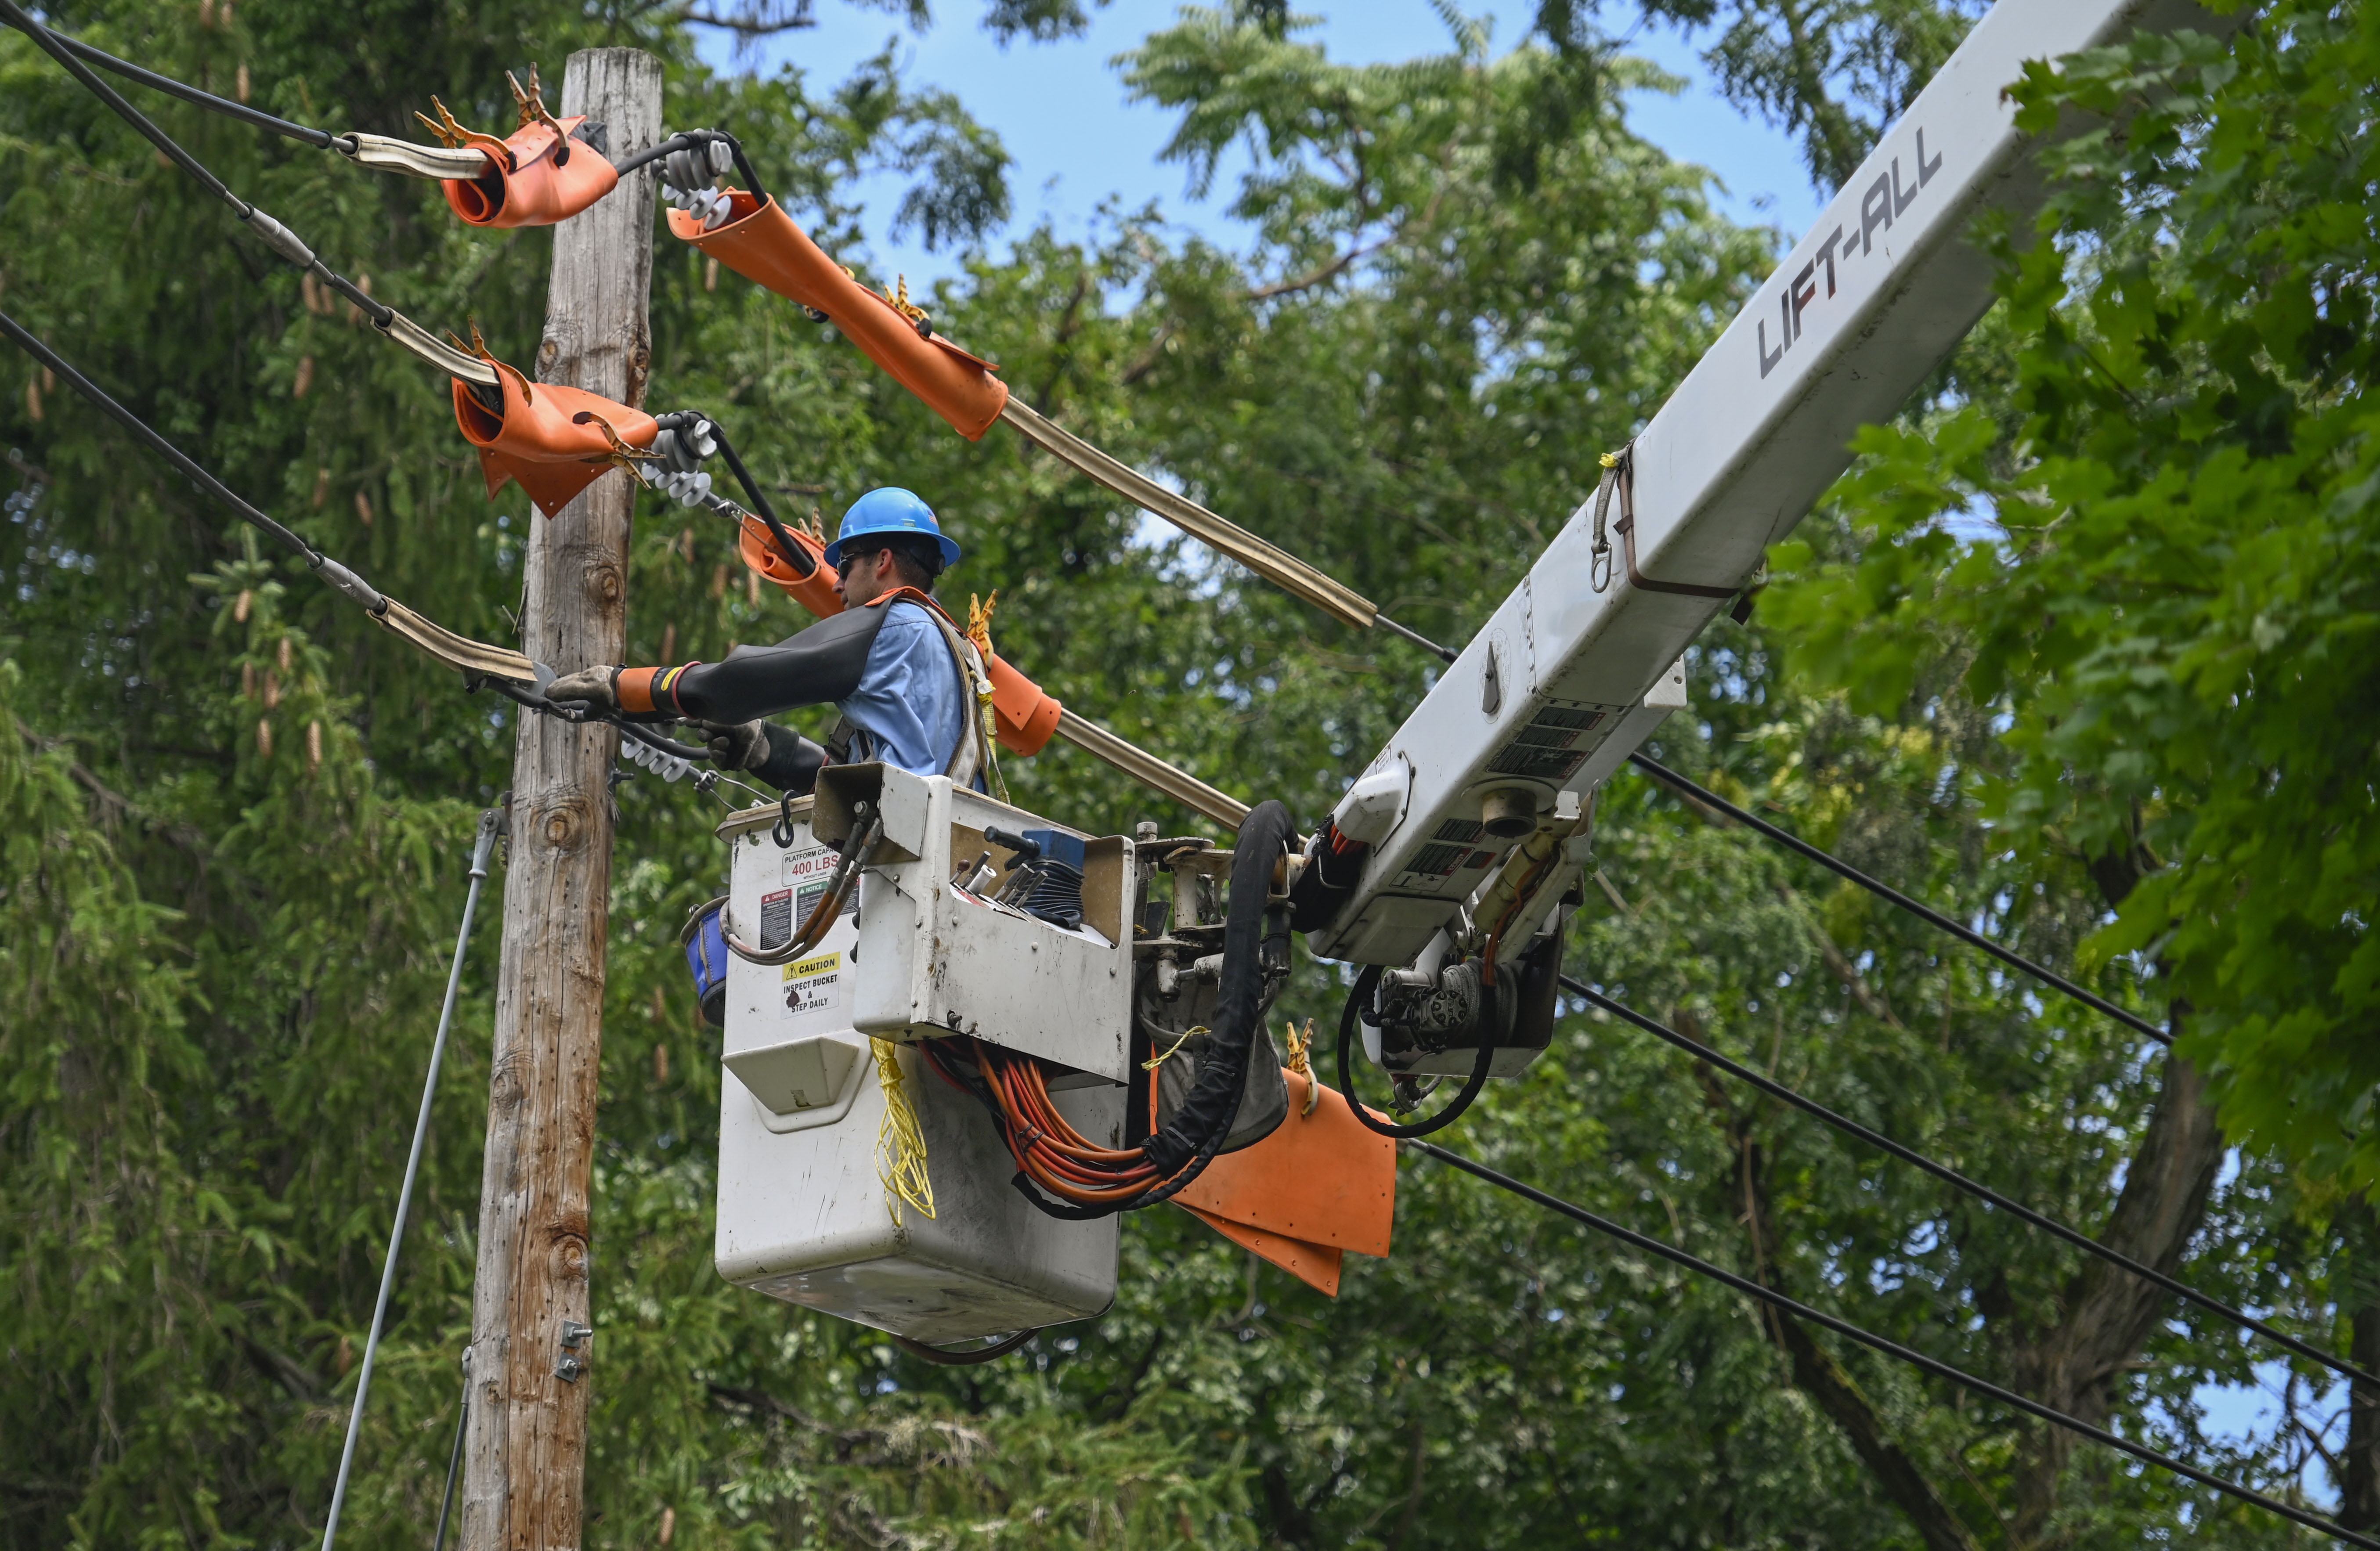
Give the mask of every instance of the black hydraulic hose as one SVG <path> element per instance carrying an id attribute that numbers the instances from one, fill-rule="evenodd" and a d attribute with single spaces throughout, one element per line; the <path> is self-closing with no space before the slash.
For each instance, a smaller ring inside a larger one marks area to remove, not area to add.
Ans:
<path id="1" fill-rule="evenodd" d="M 1406 1141 L 1435 1133 L 1460 1118 L 1484 1088 L 1496 1052 L 1493 1044 L 1483 1044 L 1465 1085 L 1448 1105 L 1427 1120 L 1409 1124 L 1396 1124 L 1376 1120 L 1354 1092 L 1352 1049 L 1358 1037 L 1361 1006 L 1371 998 L 1382 970 L 1377 965 L 1368 965 L 1360 973 L 1342 1012 L 1337 1060 L 1340 1091 L 1360 1124 L 1378 1134 Z"/>
<path id="2" fill-rule="evenodd" d="M 1122 1202 L 1081 1205 L 1050 1201 L 1021 1169 L 1011 1179 L 1014 1187 L 1044 1214 L 1064 1220 L 1088 1220 L 1161 1204 L 1193 1182 L 1218 1154 L 1237 1118 L 1246 1084 L 1247 1067 L 1260 1024 L 1263 973 L 1260 959 L 1264 916 L 1269 907 L 1273 867 L 1297 832 L 1283 805 L 1269 800 L 1253 808 L 1237 833 L 1218 994 L 1208 1048 L 1190 1092 L 1167 1125 L 1142 1144 L 1144 1155 L 1162 1176 L 1158 1183 Z M 979 1074 L 973 1084 L 964 1084 L 991 1109 L 995 1125 L 1005 1125 L 1002 1111 Z"/>
<path id="3" fill-rule="evenodd" d="M 1564 975 L 1561 988 L 1705 1062 L 1900 1160 L 1920 1169 L 1985 1203 L 2306 1359 L 2325 1366 L 2354 1382 L 2380 1385 L 2380 1376 L 2290 1336 L 2237 1308 L 2109 1247 L 1834 1110 L 1599 992 L 1575 977 Z"/>
<path id="4" fill-rule="evenodd" d="M 1024 1329 L 978 1349 L 962 1351 L 953 1351 L 896 1333 L 890 1333 L 894 1343 L 902 1350 L 929 1363 L 943 1366 L 970 1366 L 990 1362 L 1017 1351 L 1039 1332 L 1038 1327 Z"/>
<path id="5" fill-rule="evenodd" d="M 1429 1142 L 1412 1142 L 1415 1149 L 1541 1206 L 1609 1235 L 1634 1248 L 1718 1281 L 1730 1289 L 2019 1411 L 2350 1545 L 2380 1551 L 2380 1540 L 2342 1527 L 2319 1515 L 2214 1474 L 2002 1387 L 1802 1303 L 1782 1292 L 1727 1270 L 1656 1238 L 1642 1234 Z"/>
<path id="6" fill-rule="evenodd" d="M 1172 1175 L 1199 1150 L 1199 1143 L 1211 1136 L 1220 1139 L 1234 1123 L 1245 1088 L 1248 1061 L 1260 1024 L 1262 989 L 1261 939 L 1275 863 L 1295 834 L 1295 827 L 1283 805 L 1269 800 L 1253 809 L 1235 838 L 1232 875 L 1211 1036 L 1196 1080 L 1168 1125 L 1148 1138 L 1144 1149 L 1161 1174 Z"/>
<path id="7" fill-rule="evenodd" d="M 90 91 L 130 124 L 171 161 L 230 207 L 235 213 L 285 261 L 335 289 L 384 331 L 396 315 L 353 282 L 327 267 L 302 239 L 267 212 L 239 198 L 212 172 L 91 70 L 61 40 L 10 0 L 0 0 L 0 18 L 23 30 Z"/>
<path id="8" fill-rule="evenodd" d="M 50 36 L 83 59 L 136 82 L 222 115 L 323 150 L 341 149 L 341 141 L 350 139 L 281 118 L 119 59 L 74 36 L 50 28 Z"/>
<path id="9" fill-rule="evenodd" d="M 1842 862 L 1785 830 L 1760 818 L 1639 752 L 1630 755 L 1630 761 L 1653 777 L 1863 888 L 2009 965 L 2159 1042 L 2171 1045 L 2172 1034 L 2031 960 L 2004 948 L 1937 911 Z"/>
<path id="10" fill-rule="evenodd" d="M 99 387 L 6 314 L 0 312 L 0 330 L 22 349 L 63 379 L 141 442 L 213 498 L 304 558 L 311 567 L 321 568 L 326 558 L 295 533 L 244 500 Z"/>

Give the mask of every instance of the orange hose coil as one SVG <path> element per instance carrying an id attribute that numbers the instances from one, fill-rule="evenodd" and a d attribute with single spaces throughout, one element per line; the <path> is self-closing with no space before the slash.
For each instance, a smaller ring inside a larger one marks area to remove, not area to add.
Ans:
<path id="1" fill-rule="evenodd" d="M 508 479 L 516 480 L 549 518 L 612 467 L 616 451 L 605 426 L 626 446 L 645 451 L 652 446 L 659 428 L 652 416 L 583 390 L 550 384 L 530 385 L 516 370 L 493 361 L 504 397 L 501 410 L 489 410 L 459 379 L 451 384 L 457 424 L 466 439 L 478 449 L 492 498 Z"/>
<path id="2" fill-rule="evenodd" d="M 503 140 L 482 133 L 466 132 L 463 142 L 488 157 L 487 168 L 475 179 L 440 181 L 450 207 L 469 225 L 500 229 L 550 225 L 582 212 L 610 193 L 619 183 L 618 172 L 606 158 L 584 141 L 568 138 L 586 119 L 581 115 L 555 121 L 533 121 Z"/>
<path id="3" fill-rule="evenodd" d="M 731 220 L 708 232 L 690 212 L 669 211 L 671 232 L 734 271 L 797 303 L 824 313 L 870 358 L 971 441 L 979 439 L 998 418 L 1008 398 L 1009 387 L 993 374 L 999 368 L 938 337 L 927 338 L 887 298 L 865 287 L 833 261 L 771 200 L 761 201 L 744 190 L 729 190 Z"/>

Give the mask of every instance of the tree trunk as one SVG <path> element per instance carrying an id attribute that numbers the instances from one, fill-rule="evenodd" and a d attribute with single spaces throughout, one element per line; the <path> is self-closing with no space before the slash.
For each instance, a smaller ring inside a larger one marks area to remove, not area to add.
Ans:
<path id="1" fill-rule="evenodd" d="M 2350 1284 L 2339 1291 L 2340 1302 L 2351 1310 L 2351 1362 L 2370 1372 L 2380 1372 L 2380 1227 L 2367 1200 L 2356 1194 L 2340 1213 L 2345 1261 L 2350 1267 Z M 2380 1529 L 2380 1387 L 2350 1380 L 2348 1438 L 2340 1462 L 2340 1505 L 2337 1517 L 2341 1526 L 2368 1533 Z"/>
<path id="2" fill-rule="evenodd" d="M 607 779 L 618 734 L 523 712 L 519 717 L 473 1315 L 472 1379 L 461 1538 L 467 1551 L 546 1551 L 580 1545 L 591 1340 L 565 1350 L 566 1326 L 589 1324 L 589 1223 L 613 832 Z M 648 371 L 653 181 L 637 176 L 589 211 L 556 226 L 548 318 L 537 364 L 539 378 L 639 404 Z M 634 484 L 616 472 L 601 479 L 552 520 L 528 515 L 523 648 L 562 671 L 620 660 Z M 640 50 L 582 50 L 568 60 L 560 111 L 604 124 L 614 160 L 656 142 L 661 124 L 662 64 Z"/>
<path id="3" fill-rule="evenodd" d="M 2099 1242 L 2164 1273 L 2176 1272 L 2203 1217 L 2222 1158 L 2225 1143 L 2203 1073 L 2180 1056 L 2168 1056 L 2156 1110 L 2129 1165 L 2124 1188 Z M 2059 1323 L 2016 1353 L 2017 1388 L 2051 1406 L 2103 1424 L 2111 1410 L 2115 1377 L 2139 1353 L 2154 1325 L 2168 1312 L 2169 1294 L 2118 1267 L 2092 1258 L 2068 1287 Z M 2015 1475 L 2013 1526 L 2021 1544 L 2036 1537 L 2055 1509 L 2058 1482 L 2075 1442 L 2073 1434 L 2038 1425 Z M 2172 1007 L 2177 1030 L 2187 1010 L 2179 1000 Z"/>

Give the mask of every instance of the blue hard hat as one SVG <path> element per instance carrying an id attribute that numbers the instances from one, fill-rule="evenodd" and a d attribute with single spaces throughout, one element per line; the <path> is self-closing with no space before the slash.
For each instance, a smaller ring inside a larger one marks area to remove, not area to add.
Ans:
<path id="1" fill-rule="evenodd" d="M 933 538 L 939 545 L 944 569 L 957 563 L 962 552 L 958 545 L 941 533 L 933 511 L 916 494 L 903 488 L 884 487 L 865 493 L 845 511 L 835 540 L 823 552 L 827 564 L 840 568 L 844 543 L 868 535 L 920 534 Z"/>

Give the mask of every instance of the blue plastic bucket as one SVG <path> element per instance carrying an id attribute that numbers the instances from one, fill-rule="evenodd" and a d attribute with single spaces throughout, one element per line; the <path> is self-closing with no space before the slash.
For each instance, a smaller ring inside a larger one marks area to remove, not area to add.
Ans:
<path id="1" fill-rule="evenodd" d="M 727 901 L 723 896 L 696 910 L 682 936 L 688 966 L 693 978 L 702 1016 L 714 1026 L 724 1027 L 727 970 L 730 956 L 724 941 L 723 918 Z"/>

